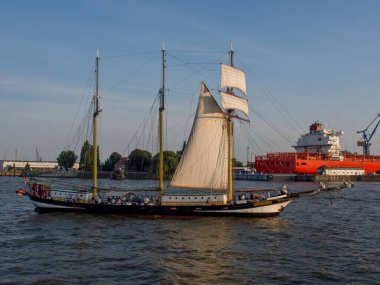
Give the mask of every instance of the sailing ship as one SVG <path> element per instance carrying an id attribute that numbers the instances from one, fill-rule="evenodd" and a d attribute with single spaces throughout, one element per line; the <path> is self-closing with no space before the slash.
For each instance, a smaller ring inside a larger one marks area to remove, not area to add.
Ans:
<path id="1" fill-rule="evenodd" d="M 164 188 L 163 165 L 163 122 L 165 87 L 165 48 L 162 47 L 162 86 L 160 90 L 159 123 L 159 195 L 142 197 L 130 192 L 117 196 L 109 196 L 103 188 L 98 194 L 97 167 L 97 118 L 100 112 L 98 83 L 99 77 L 99 52 L 96 57 L 96 91 L 93 98 L 94 109 L 93 116 L 93 182 L 92 191 L 65 191 L 56 189 L 51 185 L 40 183 L 32 183 L 29 195 L 38 212 L 61 211 L 73 211 L 107 213 L 120 213 L 132 215 L 140 215 L 156 217 L 219 216 L 238 216 L 243 217 L 274 216 L 279 214 L 291 201 L 289 194 L 283 193 L 275 197 L 263 198 L 252 195 L 237 195 L 233 190 L 232 172 L 233 130 L 233 118 L 240 118 L 234 110 L 239 110 L 248 117 L 248 102 L 246 98 L 246 90 L 245 73 L 233 66 L 233 51 L 231 46 L 230 55 L 230 65 L 221 64 L 221 108 L 203 81 L 201 84 L 197 109 L 191 132 L 182 156 L 173 178 L 167 187 L 176 188 L 184 188 L 188 194 L 168 194 Z M 240 97 L 234 93 L 236 89 L 240 92 Z"/>

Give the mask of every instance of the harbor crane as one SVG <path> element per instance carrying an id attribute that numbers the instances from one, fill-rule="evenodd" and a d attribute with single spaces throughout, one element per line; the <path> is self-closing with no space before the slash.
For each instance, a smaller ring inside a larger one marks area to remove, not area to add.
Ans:
<path id="1" fill-rule="evenodd" d="M 376 116 L 373 120 L 368 126 L 365 130 L 361 131 L 357 131 L 357 133 L 361 133 L 363 134 L 362 139 L 360 139 L 357 143 L 358 146 L 362 146 L 363 148 L 363 154 L 366 155 L 370 155 L 370 148 L 371 144 L 370 142 L 378 127 L 380 123 L 380 115 L 378 112 Z M 375 124 L 375 126 L 372 131 L 367 130 L 372 126 L 370 125 L 374 124 L 375 123 Z M 378 120 L 376 124 L 375 121 L 376 122 L 376 120 Z"/>

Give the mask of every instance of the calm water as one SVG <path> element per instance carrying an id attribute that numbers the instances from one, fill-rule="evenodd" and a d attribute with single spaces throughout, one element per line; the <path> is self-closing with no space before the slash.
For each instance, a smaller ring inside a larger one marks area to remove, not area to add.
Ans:
<path id="1" fill-rule="evenodd" d="M 262 219 L 242 218 L 202 218 L 190 220 L 160 220 L 140 219 L 114 215 L 108 216 L 65 213 L 37 214 L 28 198 L 17 196 L 14 191 L 21 186 L 22 178 L 0 177 L 0 284 L 380 284 L 380 183 L 356 183 L 354 188 L 337 193 L 298 198 L 279 217 Z M 245 187 L 270 188 L 280 184 L 264 182 L 240 182 L 237 186 Z M 287 183 L 290 190 L 316 189 L 316 183 Z M 112 183 L 116 186 L 131 187 L 137 184 L 143 186 L 152 182 L 125 181 Z M 103 180 L 103 185 L 112 182 Z"/>

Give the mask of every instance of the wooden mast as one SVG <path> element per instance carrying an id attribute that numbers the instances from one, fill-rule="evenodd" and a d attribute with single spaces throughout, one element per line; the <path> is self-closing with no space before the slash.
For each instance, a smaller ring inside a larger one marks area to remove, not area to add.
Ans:
<path id="1" fill-rule="evenodd" d="M 233 179 L 232 181 L 233 173 L 233 167 L 232 163 L 233 151 L 233 129 L 232 114 L 233 110 L 228 108 L 227 113 L 227 121 L 228 143 L 228 199 L 230 202 L 233 198 Z M 232 43 L 231 42 L 230 50 L 229 55 L 230 53 L 230 66 L 233 67 L 233 54 L 234 52 L 232 47 Z M 231 94 L 233 93 L 233 89 L 232 88 L 228 88 L 227 93 Z"/>
<path id="2" fill-rule="evenodd" d="M 99 104 L 99 51 L 97 48 L 96 57 L 96 90 L 94 96 L 94 103 L 93 124 L 93 199 L 96 199 L 97 193 L 97 177 L 98 167 L 97 163 L 98 157 L 98 144 L 97 135 L 98 137 L 97 128 L 98 130 L 97 123 L 97 118 L 101 110 L 100 111 Z"/>
<path id="3" fill-rule="evenodd" d="M 163 195 L 164 184 L 163 179 L 164 181 L 164 176 L 163 171 L 164 173 L 163 160 L 163 118 L 165 94 L 165 54 L 166 56 L 165 49 L 165 48 L 163 43 L 162 50 L 162 86 L 160 92 L 160 98 L 159 119 L 159 186 L 160 196 Z"/>

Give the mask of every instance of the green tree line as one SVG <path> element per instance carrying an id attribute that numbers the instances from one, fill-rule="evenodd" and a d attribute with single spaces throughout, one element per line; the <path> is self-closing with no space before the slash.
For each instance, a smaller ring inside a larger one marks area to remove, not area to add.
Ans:
<path id="1" fill-rule="evenodd" d="M 136 148 L 128 155 L 127 172 L 141 172 L 152 173 L 158 176 L 159 160 L 159 152 L 153 156 L 149 151 Z M 182 150 L 174 152 L 174 151 L 163 151 L 164 165 L 164 179 L 171 179 L 173 176 L 180 160 L 186 144 L 184 143 Z M 85 141 L 81 149 L 79 165 L 79 170 L 92 171 L 93 167 L 93 146 L 87 141 Z M 69 150 L 61 152 L 57 159 L 60 168 L 68 169 L 72 168 L 78 157 L 75 155 L 74 151 Z M 103 170 L 108 171 L 113 171 L 115 165 L 123 156 L 117 152 L 113 152 L 105 162 Z M 242 166 L 242 163 L 233 158 L 233 166 Z M 98 150 L 98 166 L 100 165 L 99 156 L 99 147 Z"/>

